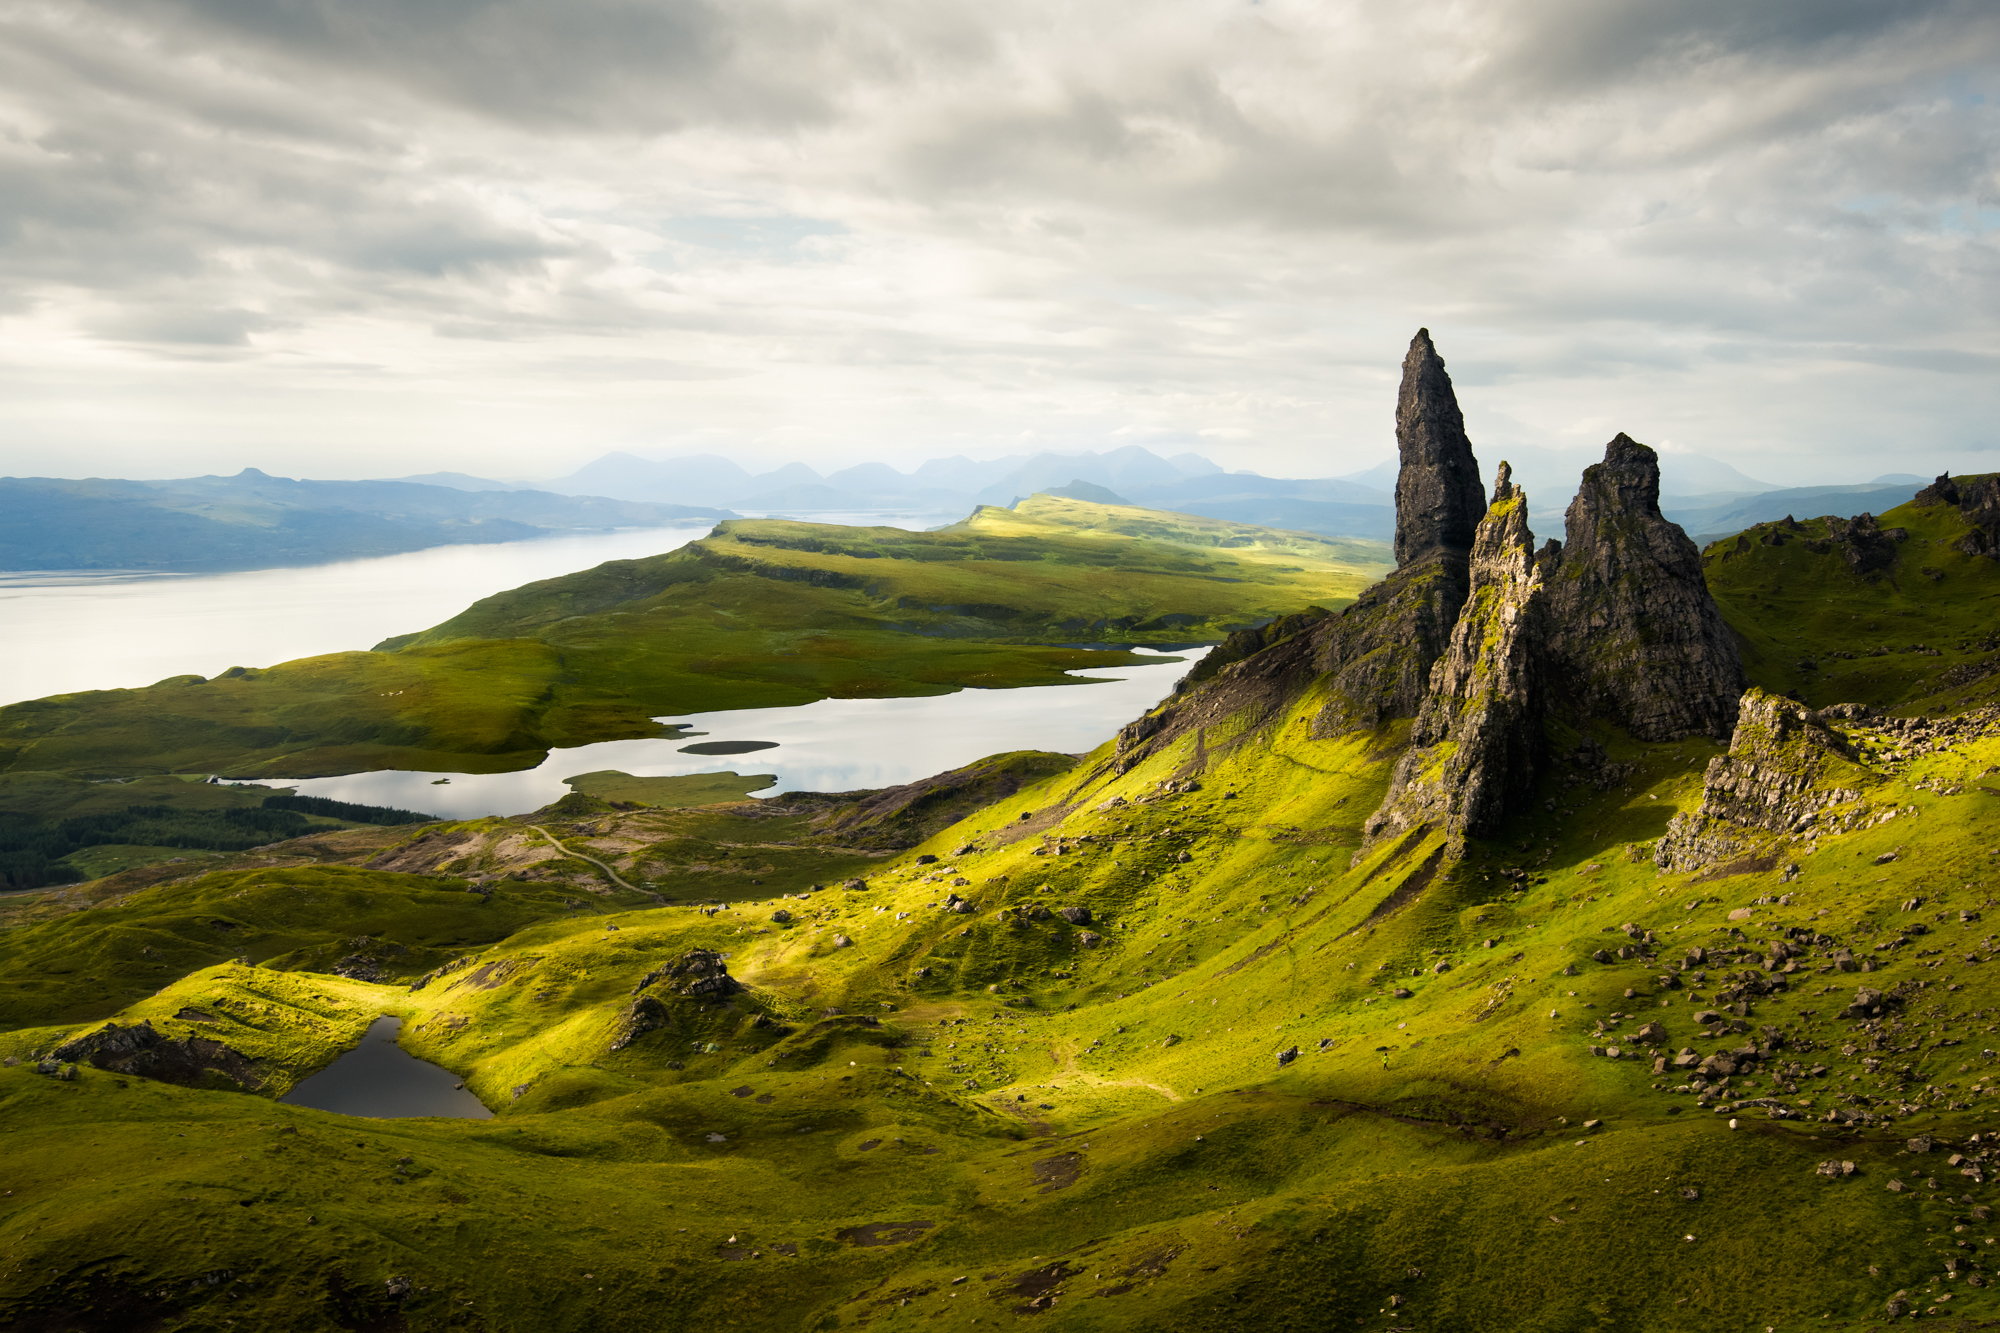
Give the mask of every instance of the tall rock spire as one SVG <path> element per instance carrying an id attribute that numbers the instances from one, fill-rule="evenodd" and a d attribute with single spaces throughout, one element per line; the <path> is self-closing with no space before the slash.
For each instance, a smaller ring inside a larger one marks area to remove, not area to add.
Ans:
<path id="1" fill-rule="evenodd" d="M 1467 552 L 1486 508 L 1478 469 L 1450 379 L 1426 329 L 1419 329 L 1406 354 L 1396 412 L 1400 467 L 1395 493 L 1397 514 L 1395 553 L 1399 567 L 1406 567 L 1435 551 Z"/>
<path id="2" fill-rule="evenodd" d="M 1545 628 L 1542 578 L 1528 524 L 1526 494 L 1511 483 L 1511 468 L 1501 463 L 1491 506 L 1477 528 L 1470 564 L 1470 593 L 1452 630 L 1449 646 L 1430 671 L 1429 691 L 1412 727 L 1410 748 L 1396 767 L 1387 798 L 1364 828 L 1370 842 L 1424 821 L 1455 835 L 1493 833 L 1533 797 L 1543 746 Z"/>
<path id="3" fill-rule="evenodd" d="M 1658 454 L 1621 433 L 1607 445 L 1604 462 L 1587 468 L 1566 516 L 1566 543 L 1548 571 L 1552 650 L 1563 665 L 1564 692 L 1577 713 L 1618 723 L 1642 740 L 1665 740 L 1698 733 L 1725 740 L 1731 733 L 1746 680 L 1735 641 L 1706 587 L 1699 550 L 1680 527 L 1665 519 L 1659 508 Z"/>

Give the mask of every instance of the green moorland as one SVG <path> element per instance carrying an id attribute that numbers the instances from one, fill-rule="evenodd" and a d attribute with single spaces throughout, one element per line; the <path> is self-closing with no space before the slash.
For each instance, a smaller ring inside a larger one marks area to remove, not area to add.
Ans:
<path id="1" fill-rule="evenodd" d="M 1432 879 L 1437 838 L 1422 831 L 1356 853 L 1397 753 L 1380 735 L 1314 739 L 1312 693 L 1272 717 L 1221 716 L 1120 772 L 1112 744 L 867 867 L 860 889 L 734 882 L 698 907 L 489 876 L 515 829 L 413 828 L 369 860 L 425 873 L 330 865 L 237 869 L 139 890 L 0 935 L 0 973 L 11 977 L 1 1073 L 0 1319 L 21 1328 L 564 1329 L 1069 1329 L 1780 1330 L 1881 1328 L 1892 1300 L 1945 1329 L 2000 1320 L 1990 1137 L 2000 1132 L 2000 927 L 1985 921 L 2000 859 L 2000 713 L 1984 706 L 1921 734 L 1891 719 L 1846 720 L 1845 818 L 1731 865 L 1667 874 L 1650 857 L 1671 816 L 1697 807 L 1713 742 L 1642 743 L 1600 727 L 1601 763 L 1550 772 L 1536 813 Z M 1912 549 L 1887 573 L 1838 586 L 1855 623 L 1814 628 L 1822 603 L 1780 601 L 1752 542 L 1709 574 L 1739 630 L 1770 635 L 1750 669 L 1770 689 L 1801 653 L 1901 645 L 1906 609 L 1930 644 L 2000 587 L 2000 566 L 1947 567 Z M 496 1114 L 492 1121 L 356 1120 L 276 1103 L 270 1096 L 334 1057 L 377 1013 L 404 1017 L 403 1045 L 459 1074 Z M 220 1040 L 257 1062 L 262 1094 L 118 1076 L 83 1064 L 68 1078 L 36 1072 L 36 1059 L 113 1013 L 176 1038 Z M 825 823 L 731 806 L 622 812 L 581 793 L 534 818 L 567 845 L 636 872 L 676 825 L 719 845 L 766 820 L 802 848 Z M 638 986 L 693 948 L 719 950 L 744 991 L 710 1003 Z M 1920 666 L 1961 683 L 1866 677 L 1882 700 L 1962 698 L 1983 659 L 1954 639 Z M 401 969 L 375 984 L 301 965 L 337 947 L 312 896 Z M 1697 1092 L 1652 1052 L 1727 1053 L 1755 1043 L 1765 1058 Z M 1861 987 L 1882 993 L 1878 1014 L 1850 1016 Z"/>
<path id="2" fill-rule="evenodd" d="M 537 765 L 551 748 L 664 734 L 656 716 L 847 698 L 943 694 L 962 688 L 1076 683 L 1065 671 L 1138 659 L 1053 645 L 1097 642 L 1136 645 L 1202 641 L 1311 603 L 1339 607 L 1386 569 L 1383 546 L 1037 495 L 1014 510 L 987 508 L 938 533 L 750 520 L 724 522 L 711 536 L 659 557 L 614 563 L 489 597 L 438 627 L 363 651 L 303 659 L 267 669 L 233 668 L 213 679 L 179 676 L 146 688 L 70 694 L 0 708 L 0 768 L 103 776 L 162 771 L 303 777 L 383 768 L 499 773 Z"/>

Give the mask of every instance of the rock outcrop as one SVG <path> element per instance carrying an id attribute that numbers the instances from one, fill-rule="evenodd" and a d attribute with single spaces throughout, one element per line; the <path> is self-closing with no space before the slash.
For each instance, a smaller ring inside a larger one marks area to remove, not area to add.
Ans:
<path id="1" fill-rule="evenodd" d="M 1914 496 L 1912 503 L 1925 509 L 1942 504 L 1956 505 L 1970 527 L 1970 533 L 1956 544 L 1963 553 L 2000 559 L 2000 474 L 1986 474 L 1955 479 L 1945 473 Z"/>
<path id="2" fill-rule="evenodd" d="M 1478 469 L 1450 379 L 1426 329 L 1419 329 L 1406 354 L 1396 412 L 1396 431 L 1400 455 L 1400 468 L 1395 492 L 1397 515 L 1395 550 L 1399 567 L 1411 565 L 1437 551 L 1468 552 L 1487 507 Z"/>
<path id="3" fill-rule="evenodd" d="M 200 1086 L 219 1076 L 249 1091 L 261 1087 L 265 1080 L 249 1057 L 218 1040 L 193 1036 L 177 1040 L 166 1038 L 148 1020 L 127 1027 L 114 1023 L 65 1043 L 52 1053 L 56 1060 L 87 1062 L 102 1070 L 177 1084 Z"/>
<path id="4" fill-rule="evenodd" d="M 1580 719 L 1600 718 L 1620 724 L 1641 740 L 1667 740 L 1698 734 L 1722 739 L 1730 734 L 1746 678 L 1734 639 L 1705 584 L 1699 551 L 1681 528 L 1665 519 L 1659 508 L 1659 470 L 1656 452 L 1621 433 L 1607 445 L 1604 461 L 1585 469 L 1579 491 L 1566 513 L 1566 543 L 1545 553 L 1552 655 L 1561 662 L 1565 698 Z"/>
<path id="5" fill-rule="evenodd" d="M 1729 752 L 1711 761 L 1704 775 L 1703 801 L 1696 811 L 1674 816 L 1654 855 L 1661 868 L 1684 871 L 1765 849 L 1781 837 L 1803 837 L 1850 828 L 1866 811 L 1858 808 L 1838 816 L 1838 808 L 1860 802 L 1864 788 L 1878 781 L 1857 759 L 1847 741 L 1817 714 L 1787 699 L 1754 688 L 1744 693 Z"/>
<path id="6" fill-rule="evenodd" d="M 1501 463 L 1491 507 L 1477 529 L 1470 564 L 1470 593 L 1452 630 L 1448 648 L 1431 669 L 1428 692 L 1412 727 L 1410 747 L 1395 770 L 1389 795 L 1364 828 L 1370 843 L 1423 822 L 1456 834 L 1491 834 L 1533 796 L 1543 745 L 1543 675 L 1546 646 L 1542 581 L 1527 520 L 1527 496 L 1511 482 L 1511 468 Z"/>
<path id="7" fill-rule="evenodd" d="M 742 990 L 742 985 L 729 975 L 724 957 L 713 950 L 695 949 L 645 975 L 633 988 L 635 994 L 662 981 L 670 983 L 669 988 L 676 994 L 702 1000 L 722 1000 Z"/>

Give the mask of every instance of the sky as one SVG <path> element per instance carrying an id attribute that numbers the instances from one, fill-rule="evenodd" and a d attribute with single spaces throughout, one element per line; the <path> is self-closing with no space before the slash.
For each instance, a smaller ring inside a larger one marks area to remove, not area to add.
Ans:
<path id="1" fill-rule="evenodd" d="M 1414 329 L 1428 325 L 1456 380 L 1476 447 L 1597 451 L 1617 431 L 1788 485 L 2000 468 L 2000 9 L 1986 0 L 1367 0 L 1357 3 L 979 0 L 10 0 L 0 8 L 0 473 L 164 477 L 257 468 L 287 476 L 360 477 L 452 470 L 509 478 L 554 478 L 609 450 L 816 466 L 1139 445 L 1275 475 L 1336 476 L 1391 457 L 1397 368 Z"/>

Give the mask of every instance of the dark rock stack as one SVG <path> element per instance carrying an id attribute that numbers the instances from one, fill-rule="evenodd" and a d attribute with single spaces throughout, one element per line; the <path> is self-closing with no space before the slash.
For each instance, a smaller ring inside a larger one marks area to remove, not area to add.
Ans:
<path id="1" fill-rule="evenodd" d="M 1695 811 L 1674 816 L 1656 849 L 1655 862 L 1665 869 L 1685 871 L 1760 850 L 1777 835 L 1800 837 L 1823 831 L 1845 830 L 1865 811 L 1829 818 L 1829 810 L 1860 800 L 1858 786 L 1874 782 L 1845 739 L 1814 712 L 1791 701 L 1753 688 L 1744 694 L 1729 753 L 1712 760 L 1704 775 L 1703 803 Z"/>
<path id="2" fill-rule="evenodd" d="M 1409 749 L 1396 768 L 1388 797 L 1367 823 L 1368 844 L 1419 826 L 1441 829 L 1453 837 L 1492 835 L 1535 796 L 1552 712 L 1580 725 L 1607 719 L 1648 740 L 1730 735 L 1745 678 L 1733 638 L 1708 592 L 1696 546 L 1660 513 L 1658 456 L 1621 433 L 1589 470 L 1568 515 L 1568 546 L 1552 542 L 1538 554 L 1526 521 L 1526 501 L 1504 464 L 1489 508 L 1451 382 L 1427 332 L 1420 329 L 1407 354 L 1398 400 L 1397 571 L 1336 615 L 1314 609 L 1230 639 L 1193 672 L 1173 699 L 1120 733 L 1116 763 L 1123 772 L 1185 734 L 1201 732 L 1187 773 L 1228 747 L 1248 742 L 1313 687 L 1326 692 L 1312 734 L 1322 740 L 1413 718 Z M 1601 749 L 1586 735 L 1571 754 L 1603 760 Z"/>
<path id="3" fill-rule="evenodd" d="M 1613 721 L 1644 740 L 1667 740 L 1695 734 L 1726 738 L 1735 724 L 1737 701 L 1747 683 L 1736 644 L 1704 582 L 1699 551 L 1683 530 L 1660 514 L 1658 455 L 1621 433 L 1607 445 L 1604 462 L 1585 469 L 1580 490 L 1566 513 L 1566 544 L 1545 553 L 1552 655 L 1562 663 L 1566 698 L 1579 720 L 1598 718 Z"/>
<path id="4" fill-rule="evenodd" d="M 1418 330 L 1405 357 L 1396 413 L 1396 431 L 1400 455 L 1400 468 L 1395 492 L 1397 516 L 1395 551 L 1399 567 L 1407 567 L 1439 551 L 1468 553 L 1487 508 L 1478 469 L 1451 381 L 1426 329 Z"/>
<path id="5" fill-rule="evenodd" d="M 1365 826 L 1369 842 L 1425 822 L 1455 834 L 1491 834 L 1533 796 L 1543 745 L 1543 677 L 1547 635 L 1541 574 L 1537 565 L 1525 494 L 1511 482 L 1511 468 L 1501 463 L 1491 507 L 1477 529 L 1470 565 L 1470 594 L 1452 631 L 1449 646 L 1431 670 L 1428 692 L 1412 727 L 1410 747 L 1395 770 L 1388 797 Z"/>

